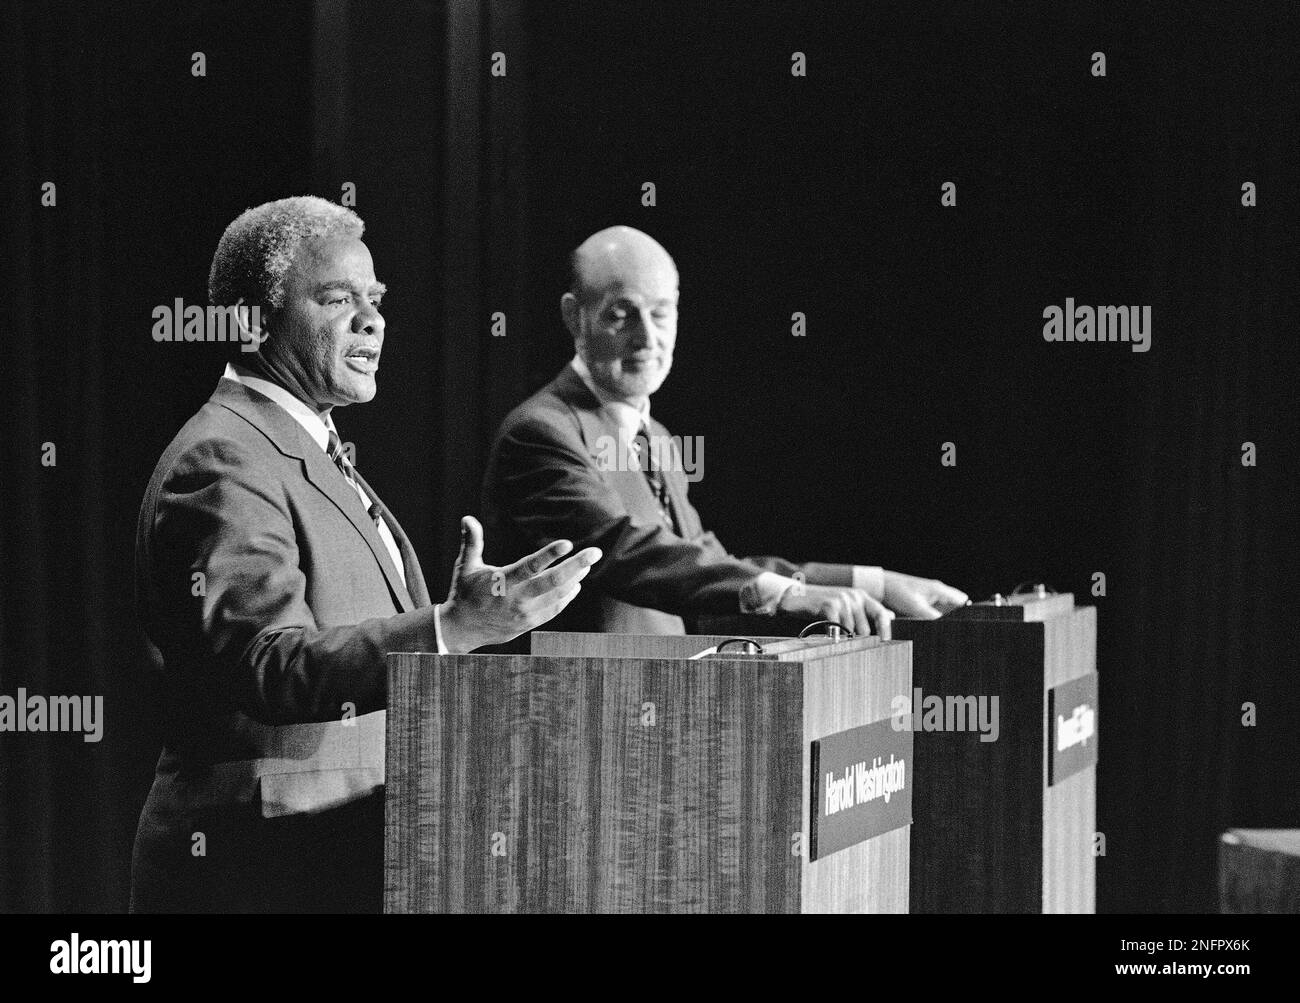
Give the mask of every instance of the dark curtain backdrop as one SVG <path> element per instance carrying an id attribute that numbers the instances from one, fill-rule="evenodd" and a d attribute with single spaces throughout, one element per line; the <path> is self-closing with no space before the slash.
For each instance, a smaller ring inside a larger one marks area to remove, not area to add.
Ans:
<path id="1" fill-rule="evenodd" d="M 1202 15 L 1152 5 L 916 12 L 913 5 L 609 4 L 381 4 L 320 0 L 316 4 L 146 3 L 111 10 L 29 3 L 14 8 L 0 37 L 4 108 L 5 385 L 0 533 L 0 693 L 102 694 L 105 738 L 0 734 L 0 909 L 113 911 L 126 907 L 131 837 L 157 754 L 156 681 L 136 638 L 130 581 L 135 512 L 157 455 L 214 386 L 223 364 L 218 346 L 154 344 L 149 334 L 155 304 L 204 301 L 209 259 L 224 226 L 247 205 L 308 191 L 338 200 L 350 181 L 387 297 L 388 338 L 377 400 L 336 416 L 364 471 L 414 538 L 434 592 L 446 588 L 459 514 L 476 511 L 485 451 L 501 415 L 558 370 L 571 351 L 557 315 L 567 252 L 592 230 L 621 221 L 649 231 L 676 256 L 683 288 L 677 365 L 653 407 L 675 433 L 705 437 L 705 478 L 692 490 L 706 521 L 734 551 L 869 562 L 944 578 L 979 597 L 1033 578 L 1097 604 L 1104 717 L 1097 812 L 1107 851 L 1097 870 L 1102 910 L 1169 911 L 1214 909 L 1216 836 L 1226 827 L 1300 825 L 1300 686 L 1296 685 L 1295 396 L 1297 75 L 1290 10 Z M 1084 304 L 1151 304 L 1154 348 L 1043 343 L 1042 309 L 1071 297 Z M 940 208 L 939 185 L 957 182 L 958 208 Z M 808 78 L 789 76 L 794 50 L 807 54 Z M 790 337 L 791 312 L 807 314 L 807 337 Z M 57 207 L 39 205 L 43 181 L 57 182 Z M 1094 50 L 1107 53 L 1107 77 L 1088 74 Z M 1240 206 L 1245 180 L 1258 185 L 1259 206 Z M 943 442 L 957 444 L 957 468 L 939 465 Z M 190 76 L 192 52 L 206 54 L 207 77 Z M 1244 441 L 1256 443 L 1258 466 L 1240 465 Z M 494 52 L 506 55 L 506 77 L 488 74 Z M 640 204 L 644 181 L 656 183 L 657 206 Z M 493 313 L 506 314 L 506 337 L 490 336 Z M 1093 573 L 1106 574 L 1107 595 L 1090 595 Z"/>

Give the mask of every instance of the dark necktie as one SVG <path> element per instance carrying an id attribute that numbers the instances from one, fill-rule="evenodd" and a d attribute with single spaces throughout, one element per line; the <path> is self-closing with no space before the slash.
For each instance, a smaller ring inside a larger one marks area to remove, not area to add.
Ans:
<path id="1" fill-rule="evenodd" d="M 327 447 L 327 453 L 346 479 L 359 503 L 361 502 L 361 496 L 358 492 L 360 487 L 354 472 L 354 469 L 347 456 L 340 439 L 335 430 L 330 429 Z M 378 504 L 372 504 L 367 511 L 367 516 L 373 520 L 377 530 L 382 525 L 382 518 Z"/>
<path id="2" fill-rule="evenodd" d="M 651 446 L 646 425 L 642 423 L 632 440 L 637 452 L 639 465 L 646 478 L 659 509 L 661 519 L 666 527 L 673 532 L 678 532 L 672 504 L 665 477 L 660 467 L 661 458 Z"/>

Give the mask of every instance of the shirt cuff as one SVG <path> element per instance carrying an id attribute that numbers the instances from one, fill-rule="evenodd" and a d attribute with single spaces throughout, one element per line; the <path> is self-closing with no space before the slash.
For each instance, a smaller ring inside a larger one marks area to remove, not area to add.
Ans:
<path id="1" fill-rule="evenodd" d="M 435 604 L 433 616 L 437 654 L 443 655 L 448 654 L 448 650 L 443 642 L 440 621 L 440 604 Z"/>
<path id="2" fill-rule="evenodd" d="M 877 600 L 882 600 L 884 593 L 884 572 L 882 567 L 876 566 L 864 566 L 854 565 L 852 569 L 852 588 L 864 590 Z"/>
<path id="3" fill-rule="evenodd" d="M 786 591 L 799 583 L 796 579 L 765 570 L 740 589 L 740 612 L 749 615 L 774 615 Z"/>

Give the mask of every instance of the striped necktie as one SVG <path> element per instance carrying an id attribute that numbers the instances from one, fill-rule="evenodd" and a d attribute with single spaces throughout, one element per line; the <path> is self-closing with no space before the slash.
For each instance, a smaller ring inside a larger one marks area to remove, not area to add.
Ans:
<path id="1" fill-rule="evenodd" d="M 660 466 L 660 458 L 651 445 L 646 425 L 642 423 L 633 437 L 632 442 L 637 452 L 639 466 L 645 476 L 658 505 L 662 521 L 669 530 L 678 532 L 672 504 L 666 481 Z"/>
<path id="2" fill-rule="evenodd" d="M 327 447 L 327 453 L 350 485 L 359 502 L 361 501 L 361 489 L 356 477 L 354 469 L 347 456 L 340 439 L 335 430 L 330 429 Z M 372 504 L 366 513 L 374 522 L 377 529 L 381 526 L 382 518 L 377 504 Z"/>

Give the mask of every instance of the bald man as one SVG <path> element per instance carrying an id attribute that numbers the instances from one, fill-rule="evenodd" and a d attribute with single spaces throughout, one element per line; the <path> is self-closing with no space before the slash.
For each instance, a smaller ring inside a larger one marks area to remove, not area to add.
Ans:
<path id="1" fill-rule="evenodd" d="M 734 557 L 704 525 L 688 498 L 688 467 L 679 442 L 650 413 L 650 401 L 671 370 L 678 318 L 678 270 L 666 250 L 647 234 L 621 225 L 594 234 L 573 251 L 571 288 L 560 298 L 563 321 L 574 341 L 575 356 L 553 381 L 507 416 L 494 441 L 485 478 L 483 505 L 487 538 L 506 553 L 527 552 L 558 538 L 600 548 L 605 557 L 592 572 L 580 596 L 547 629 L 678 635 L 698 615 L 744 613 L 835 620 L 861 634 L 876 632 L 887 638 L 893 614 L 932 619 L 967 600 L 965 594 L 940 582 L 863 565 L 796 563 L 777 557 Z"/>

